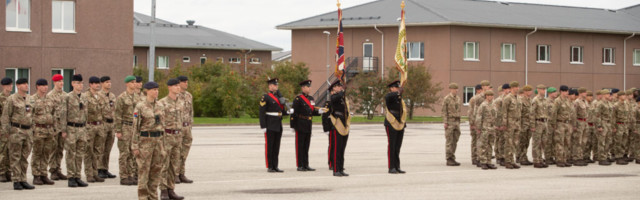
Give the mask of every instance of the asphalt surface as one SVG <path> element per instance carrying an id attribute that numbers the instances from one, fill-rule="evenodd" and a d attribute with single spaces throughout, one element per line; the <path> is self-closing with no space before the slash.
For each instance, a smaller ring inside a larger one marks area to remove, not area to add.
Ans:
<path id="1" fill-rule="evenodd" d="M 328 139 L 319 126 L 315 126 L 310 148 L 310 166 L 316 168 L 316 172 L 297 172 L 295 164 L 295 143 L 293 134 L 285 127 L 280 154 L 280 167 L 285 173 L 266 173 L 264 137 L 257 126 L 194 127 L 194 142 L 187 165 L 187 176 L 194 180 L 194 184 L 177 184 L 175 192 L 189 199 L 416 199 L 640 199 L 640 164 L 603 166 L 593 165 L 582 167 L 559 168 L 554 166 L 544 169 L 535 169 L 529 165 L 517 170 L 511 170 L 501 167 L 496 170 L 484 171 L 470 164 L 470 139 L 468 126 L 463 125 L 457 153 L 458 160 L 463 165 L 455 167 L 445 167 L 444 149 L 445 139 L 442 124 L 409 124 L 405 134 L 401 155 L 402 168 L 407 174 L 387 174 L 387 141 L 383 125 L 353 125 L 346 151 L 345 168 L 350 177 L 333 177 L 327 166 L 327 149 Z M 108 180 L 104 183 L 92 183 L 86 188 L 67 188 L 67 181 L 58 181 L 52 186 L 40 186 L 30 191 L 13 191 L 11 183 L 0 183 L 0 199 L 137 199 L 137 186 L 120 186 L 117 178 Z M 117 149 L 115 145 L 111 153 L 110 172 L 117 174 Z M 30 166 L 27 180 L 32 181 Z"/>

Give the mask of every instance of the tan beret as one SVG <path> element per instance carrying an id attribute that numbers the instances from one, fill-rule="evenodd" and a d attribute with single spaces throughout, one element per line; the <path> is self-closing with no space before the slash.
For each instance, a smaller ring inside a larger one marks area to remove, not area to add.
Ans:
<path id="1" fill-rule="evenodd" d="M 533 89 L 531 85 L 525 85 L 522 90 L 525 91 L 532 91 Z"/>
<path id="2" fill-rule="evenodd" d="M 581 88 L 578 88 L 578 93 L 583 93 L 587 92 L 587 89 L 583 87 L 579 87 Z"/>
<path id="3" fill-rule="evenodd" d="M 538 84 L 536 88 L 539 89 L 546 89 L 546 86 L 543 84 L 539 84 L 539 86 Z"/>
<path id="4" fill-rule="evenodd" d="M 492 90 L 488 90 L 487 92 L 486 90 L 484 94 L 487 96 L 494 96 L 494 92 Z"/>
<path id="5" fill-rule="evenodd" d="M 519 82 L 515 81 L 513 81 L 508 85 L 511 87 L 519 87 Z"/>
<path id="6" fill-rule="evenodd" d="M 591 91 L 587 91 L 586 94 L 587 92 L 587 96 L 593 96 L 593 92 Z"/>
<path id="7" fill-rule="evenodd" d="M 633 95 L 633 90 L 627 90 L 626 93 L 626 95 Z"/>
<path id="8" fill-rule="evenodd" d="M 490 82 L 487 80 L 483 80 L 480 82 L 481 86 L 490 86 Z"/>
<path id="9" fill-rule="evenodd" d="M 450 83 L 449 85 L 449 89 L 458 89 L 458 85 L 455 83 Z"/>
<path id="10" fill-rule="evenodd" d="M 604 89 L 600 91 L 599 94 L 601 95 L 605 95 L 610 93 L 611 92 L 607 89 Z"/>

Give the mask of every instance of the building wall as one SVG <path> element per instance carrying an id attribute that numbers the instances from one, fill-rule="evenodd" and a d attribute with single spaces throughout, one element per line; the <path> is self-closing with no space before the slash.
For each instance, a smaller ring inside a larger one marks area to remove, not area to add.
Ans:
<path id="1" fill-rule="evenodd" d="M 244 53 L 240 51 L 234 50 L 197 49 L 160 48 L 156 48 L 156 56 L 169 56 L 169 68 L 177 66 L 177 64 L 187 67 L 196 66 L 200 66 L 200 58 L 205 57 L 208 62 L 215 62 L 222 57 L 223 63 L 230 64 L 228 59 L 233 57 L 240 58 L 240 63 L 232 63 L 231 66 L 238 70 L 244 70 Z M 247 68 L 270 68 L 271 64 L 271 51 L 253 51 L 247 54 Z M 137 66 L 147 67 L 148 47 L 134 47 L 133 55 L 137 57 Z M 261 58 L 261 63 L 250 63 L 251 58 Z M 190 62 L 183 62 L 183 57 L 190 57 Z M 157 59 L 156 57 L 156 66 L 158 66 Z M 130 66 L 136 65 L 132 63 Z"/>
<path id="2" fill-rule="evenodd" d="M 13 32 L 5 30 L 6 4 L 0 4 L 0 57 L 0 68 L 3 75 L 6 68 L 30 68 L 30 91 L 35 91 L 35 81 L 40 78 L 45 78 L 50 81 L 52 69 L 73 69 L 87 79 L 91 76 L 111 76 L 113 83 L 113 93 L 123 92 L 125 87 L 122 83 L 124 79 L 123 71 L 129 70 L 132 62 L 133 30 L 131 23 L 133 16 L 133 2 L 129 0 L 96 1 L 80 0 L 75 1 L 75 33 L 52 33 L 52 1 L 38 1 L 32 0 L 30 11 L 30 32 Z"/>

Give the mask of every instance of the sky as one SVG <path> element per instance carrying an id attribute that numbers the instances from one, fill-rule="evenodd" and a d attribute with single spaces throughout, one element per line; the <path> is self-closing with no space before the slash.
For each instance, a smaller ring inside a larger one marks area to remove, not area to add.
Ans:
<path id="1" fill-rule="evenodd" d="M 186 20 L 195 20 L 197 25 L 204 26 L 244 37 L 281 48 L 286 51 L 291 49 L 291 32 L 287 30 L 276 30 L 276 26 L 301 19 L 335 11 L 337 11 L 336 0 L 216 0 L 156 0 L 156 17 L 161 19 L 180 24 L 186 24 Z M 619 9 L 640 3 L 640 0 L 502 0 L 509 2 L 517 2 L 543 4 L 612 9 Z M 134 0 L 134 11 L 145 14 L 150 15 L 152 0 Z M 375 0 L 341 0 L 341 8 L 347 8 L 373 1 Z"/>

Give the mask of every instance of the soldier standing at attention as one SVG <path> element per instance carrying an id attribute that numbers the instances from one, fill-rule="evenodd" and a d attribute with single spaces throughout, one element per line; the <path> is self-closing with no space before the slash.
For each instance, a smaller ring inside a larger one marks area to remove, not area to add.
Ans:
<path id="1" fill-rule="evenodd" d="M 618 101 L 614 105 L 613 114 L 613 118 L 616 125 L 615 131 L 613 133 L 613 145 L 612 150 L 613 156 L 615 160 L 617 165 L 625 165 L 629 163 L 623 158 L 624 150 L 624 135 L 627 130 L 626 124 L 631 113 L 628 112 L 627 107 L 625 103 L 625 99 L 626 91 L 618 91 Z"/>
<path id="2" fill-rule="evenodd" d="M 349 106 L 342 83 L 337 79 L 331 86 L 332 90 L 334 94 L 331 97 L 331 104 L 332 109 L 331 114 L 329 117 L 331 119 L 333 126 L 332 134 L 334 135 L 334 161 L 333 176 L 341 177 L 350 175 L 344 172 L 344 156 L 349 134 L 350 124 L 351 119 L 349 110 Z"/>
<path id="3" fill-rule="evenodd" d="M 8 150 L 10 154 L 10 161 L 14 190 L 31 189 L 35 189 L 35 187 L 27 183 L 26 174 L 28 163 L 27 159 L 31 153 L 32 143 L 32 116 L 34 101 L 27 93 L 29 88 L 28 80 L 25 78 L 19 78 L 16 82 L 17 93 L 11 95 L 7 99 L 3 107 L 3 111 L 1 119 L 3 134 L 1 137 L 8 138 L 9 143 Z"/>
<path id="4" fill-rule="evenodd" d="M 98 164 L 101 159 L 104 149 L 103 149 L 106 138 L 103 125 L 103 113 L 106 108 L 106 103 L 99 93 L 101 84 L 98 77 L 93 76 L 89 78 L 89 90 L 83 93 L 82 98 L 87 100 L 87 125 L 86 129 L 87 133 L 86 141 L 87 139 L 86 151 L 84 159 L 85 167 L 85 174 L 87 177 L 87 182 L 93 183 L 96 182 L 104 182 L 104 179 L 98 176 Z"/>
<path id="5" fill-rule="evenodd" d="M 583 138 L 588 134 L 589 125 L 588 124 L 588 117 L 589 107 L 586 98 L 587 89 L 582 87 L 577 90 L 578 94 L 578 98 L 573 102 L 575 113 L 577 119 L 574 125 L 576 127 L 574 132 L 572 136 L 573 145 L 571 153 L 574 165 L 579 166 L 587 166 L 587 162 L 583 160 L 584 153 L 583 152 L 585 145 L 583 142 Z"/>
<path id="6" fill-rule="evenodd" d="M 52 76 L 52 80 L 54 87 L 47 95 L 47 98 L 52 98 L 54 107 L 54 115 L 55 131 L 54 140 L 55 146 L 53 152 L 49 161 L 49 171 L 51 174 L 51 179 L 55 181 L 56 180 L 67 180 L 67 176 L 61 173 L 61 164 L 63 157 L 63 152 L 64 148 L 65 140 L 62 136 L 62 131 L 66 126 L 66 124 L 61 124 L 61 115 L 66 108 L 63 103 L 63 99 L 68 94 L 63 90 L 64 84 L 63 75 L 57 74 Z"/>
<path id="7" fill-rule="evenodd" d="M 533 128 L 535 124 L 535 121 L 532 116 L 531 107 L 532 103 L 531 102 L 531 96 L 533 93 L 533 87 L 527 84 L 522 90 L 519 100 L 521 100 L 522 108 L 521 130 L 518 149 L 517 150 L 517 163 L 520 163 L 522 165 L 530 165 L 534 164 L 530 162 L 527 155 L 528 149 L 533 132 Z"/>
<path id="8" fill-rule="evenodd" d="M 146 93 L 146 98 L 143 102 L 139 102 L 136 106 L 133 112 L 134 133 L 131 139 L 131 151 L 136 158 L 139 176 L 138 193 L 138 199 L 143 200 L 158 199 L 157 189 L 159 184 L 163 177 L 161 173 L 166 153 L 163 144 L 164 140 L 163 136 L 164 130 L 163 124 L 164 118 L 162 105 L 156 101 L 158 94 L 158 84 L 154 82 L 149 82 L 144 85 Z"/>
<path id="9" fill-rule="evenodd" d="M 50 185 L 54 185 L 53 181 L 49 180 L 47 172 L 48 163 L 56 144 L 54 140 L 55 131 L 54 116 L 54 106 L 52 97 L 47 97 L 48 87 L 48 82 L 44 79 L 40 79 L 36 81 L 37 93 L 31 96 L 34 102 L 33 107 L 33 148 L 31 162 L 32 173 L 34 177 L 33 182 L 34 185 L 41 185 L 45 184 Z"/>
<path id="10" fill-rule="evenodd" d="M 134 76 L 127 76 L 124 81 L 126 85 L 126 91 L 120 94 L 116 100 L 115 115 L 115 128 L 116 136 L 118 140 L 117 144 L 119 151 L 119 167 L 120 185 L 136 185 L 138 180 L 134 178 L 137 169 L 133 163 L 135 161 L 131 152 L 131 140 L 133 133 L 133 117 L 134 109 L 137 103 L 139 96 L 137 92 L 136 79 Z"/>
<path id="11" fill-rule="evenodd" d="M 573 106 L 568 97 L 569 89 L 567 86 L 562 85 L 560 88 L 561 96 L 556 99 L 552 107 L 550 123 L 555 129 L 554 142 L 555 140 L 556 151 L 555 153 L 557 165 L 559 167 L 570 167 L 571 165 L 567 163 L 567 158 L 571 154 L 566 150 L 570 143 L 567 140 L 571 137 L 567 137 L 568 134 L 571 134 L 572 127 L 574 114 L 572 112 L 572 108 Z"/>
<path id="12" fill-rule="evenodd" d="M 69 176 L 68 183 L 68 187 L 85 187 L 89 185 L 81 180 L 82 164 L 86 150 L 87 134 L 86 125 L 88 112 L 87 105 L 88 103 L 86 98 L 81 97 L 83 88 L 83 79 L 80 73 L 72 76 L 73 91 L 67 94 L 63 99 L 63 105 L 65 108 L 62 112 L 60 121 L 64 126 L 62 130 L 62 135 L 65 140 L 66 160 L 67 171 Z M 89 163 L 85 162 L 85 168 Z"/>
<path id="13" fill-rule="evenodd" d="M 182 128 L 181 132 L 183 137 L 182 142 L 180 156 L 180 166 L 179 171 L 175 172 L 179 174 L 178 177 L 179 182 L 186 183 L 193 183 L 193 181 L 189 179 L 185 176 L 186 170 L 186 162 L 193 140 L 192 134 L 191 132 L 194 114 L 193 109 L 193 99 L 192 94 L 187 91 L 188 85 L 188 78 L 185 76 L 178 76 L 179 86 L 181 90 L 178 96 L 181 100 L 183 104 L 182 119 Z"/>
<path id="14" fill-rule="evenodd" d="M 143 83 L 143 78 L 140 76 L 135 76 L 135 82 L 137 97 L 138 97 L 137 101 L 139 102 L 143 102 L 145 99 L 144 94 L 142 90 Z"/>
<path id="15" fill-rule="evenodd" d="M 488 90 L 483 93 L 485 97 L 485 99 L 478 109 L 477 107 L 475 121 L 476 128 L 479 132 L 479 136 L 477 145 L 479 162 L 480 162 L 480 166 L 483 170 L 490 169 L 498 169 L 495 165 L 491 164 L 491 147 L 490 136 L 495 134 L 495 121 L 497 117 L 497 112 L 496 107 L 492 105 L 494 95 L 492 90 Z"/>
<path id="16" fill-rule="evenodd" d="M 268 84 L 269 92 L 263 96 L 260 102 L 260 123 L 261 131 L 265 133 L 266 149 L 266 167 L 268 168 L 268 172 L 285 172 L 278 168 L 278 162 L 281 138 L 283 129 L 282 124 L 282 116 L 286 115 L 284 105 L 284 99 L 278 89 L 278 78 L 274 78 L 267 81 Z"/>
<path id="17" fill-rule="evenodd" d="M 475 94 L 469 101 L 469 107 L 467 115 L 469 119 L 471 139 L 471 152 L 472 164 L 479 166 L 480 166 L 479 160 L 477 156 L 477 139 L 479 134 L 475 125 L 475 112 L 484 99 L 483 89 L 482 88 L 481 84 L 477 84 L 475 88 Z"/>
<path id="18" fill-rule="evenodd" d="M 627 107 L 627 111 L 629 114 L 628 119 L 625 125 L 627 126 L 623 140 L 623 150 L 624 152 L 623 159 L 628 162 L 632 162 L 635 160 L 631 157 L 633 156 L 633 152 L 631 151 L 630 150 L 633 145 L 632 141 L 634 141 L 634 136 L 633 132 L 635 129 L 635 123 L 636 119 L 634 114 L 635 106 L 635 98 L 633 102 L 632 103 L 633 92 L 631 89 L 626 91 L 625 103 Z"/>
<path id="19" fill-rule="evenodd" d="M 496 124 L 496 136 L 494 149 L 497 162 L 500 166 L 505 166 L 505 145 L 506 125 L 506 121 L 504 121 L 504 116 L 506 116 L 505 110 L 502 109 L 502 105 L 504 104 L 504 100 L 511 90 L 510 85 L 507 83 L 502 85 L 501 89 L 501 95 L 496 99 L 495 99 L 493 104 L 496 108 L 497 112 L 497 116 L 495 124 Z"/>
<path id="20" fill-rule="evenodd" d="M 175 187 L 175 174 L 178 173 L 181 161 L 180 156 L 180 151 L 182 144 L 182 120 L 184 108 L 182 108 L 183 104 L 178 97 L 180 90 L 179 81 L 176 79 L 169 79 L 167 83 L 169 94 L 157 102 L 164 109 L 162 114 L 164 125 L 164 149 L 166 153 L 166 157 L 162 166 L 161 179 L 160 183 L 161 197 L 162 200 L 176 199 L 180 200 L 185 198 L 174 193 Z"/>
<path id="21" fill-rule="evenodd" d="M 518 142 L 522 116 L 522 107 L 521 103 L 518 99 L 517 94 L 519 90 L 519 84 L 516 80 L 510 83 L 510 92 L 504 99 L 501 106 L 502 112 L 504 114 L 502 117 L 502 129 L 505 130 L 504 141 L 505 142 L 504 149 L 505 167 L 508 169 L 517 169 L 521 167 L 516 164 L 514 159 L 516 147 L 518 146 Z"/>
<path id="22" fill-rule="evenodd" d="M 11 177 L 10 166 L 9 161 L 10 157 L 8 149 L 9 145 L 9 141 L 8 137 L 0 137 L 0 182 L 11 182 Z M 2 91 L 0 94 L 0 116 L 2 113 L 2 108 L 5 103 L 7 98 L 11 95 L 11 93 L 13 86 L 13 82 L 11 78 L 5 77 L 0 82 L 2 86 Z M 0 134 L 9 134 L 2 131 L 1 131 Z"/>
<path id="23" fill-rule="evenodd" d="M 545 147 L 543 140 L 548 131 L 547 127 L 548 115 L 547 107 L 545 101 L 545 96 L 546 86 L 541 84 L 536 87 L 537 89 L 537 95 L 533 98 L 531 106 L 531 119 L 532 143 L 532 152 L 533 164 L 535 168 L 545 168 L 549 166 L 544 162 L 542 156 Z"/>
<path id="24" fill-rule="evenodd" d="M 333 170 L 333 166 L 334 166 L 333 162 L 334 150 L 333 143 L 334 137 L 332 129 L 333 129 L 333 125 L 329 117 L 329 116 L 331 112 L 331 104 L 330 99 L 327 99 L 325 103 L 325 108 L 329 109 L 328 110 L 327 112 L 322 114 L 322 118 L 323 130 L 328 137 L 329 141 L 328 146 L 328 160 L 329 170 Z M 332 95 L 334 94 L 331 87 L 328 88 L 330 94 L 328 95 Z"/>
<path id="25" fill-rule="evenodd" d="M 635 136 L 635 140 L 633 143 L 632 150 L 634 153 L 634 157 L 630 157 L 635 159 L 635 164 L 640 164 L 640 98 L 636 98 L 635 101 L 636 107 L 634 111 L 634 115 L 636 119 L 634 132 L 633 133 Z"/>
<path id="26" fill-rule="evenodd" d="M 109 167 L 110 153 L 114 143 L 115 138 L 114 127 L 114 119 L 116 103 L 116 96 L 110 92 L 111 86 L 111 80 L 109 76 L 104 76 L 100 78 L 100 80 L 102 89 L 99 93 L 106 105 L 105 109 L 103 109 L 103 117 L 105 122 L 104 127 L 104 132 L 106 136 L 104 144 L 100 144 L 101 146 L 104 145 L 101 149 L 103 149 L 103 154 L 101 158 L 99 158 L 98 165 L 98 176 L 101 178 L 113 178 L 117 177 L 108 171 Z"/>
<path id="27" fill-rule="evenodd" d="M 445 131 L 446 147 L 446 166 L 458 166 L 461 164 L 456 161 L 455 153 L 460 133 L 460 119 L 461 99 L 457 95 L 458 85 L 455 83 L 450 83 L 449 86 L 450 93 L 444 97 L 442 108 L 442 112 Z"/>
<path id="28" fill-rule="evenodd" d="M 543 135 L 544 155 L 545 161 L 547 165 L 552 165 L 556 164 L 555 148 L 554 141 L 555 129 L 550 121 L 553 103 L 558 96 L 557 89 L 553 87 L 549 87 L 547 90 L 548 98 L 546 98 L 545 103 L 546 109 L 548 113 L 547 116 L 549 117 L 547 121 L 547 128 L 546 133 L 547 134 Z"/>
<path id="29" fill-rule="evenodd" d="M 406 106 L 402 98 L 402 94 L 403 90 L 400 86 L 400 81 L 394 81 L 388 85 L 390 92 L 385 97 L 385 121 L 384 123 L 388 139 L 388 166 L 390 174 L 407 173 L 400 169 L 400 160 L 399 156 L 404 134 L 404 130 L 406 127 Z"/>
<path id="30" fill-rule="evenodd" d="M 606 147 L 607 143 L 607 135 L 612 133 L 611 121 L 613 120 L 613 110 L 610 109 L 608 101 L 610 100 L 610 92 L 606 89 L 599 92 L 603 99 L 597 101 L 595 105 L 594 115 L 599 117 L 594 118 L 594 126 L 596 129 L 596 139 L 595 148 L 598 152 L 593 156 L 599 163 L 599 165 L 611 165 L 608 159 L 608 152 Z"/>
<path id="31" fill-rule="evenodd" d="M 587 131 L 585 135 L 583 135 L 582 141 L 584 149 L 583 150 L 583 160 L 588 163 L 594 163 L 594 160 L 590 158 L 593 152 L 594 156 L 596 152 L 594 144 L 595 138 L 594 131 L 594 118 L 599 117 L 595 115 L 595 111 L 594 107 L 595 101 L 593 97 L 593 91 L 587 91 L 586 101 L 588 108 L 588 112 L 587 119 L 588 125 Z M 601 97 L 598 92 L 597 94 L 598 99 Z"/>
<path id="32" fill-rule="evenodd" d="M 315 169 L 309 167 L 309 162 L 308 153 L 310 144 L 312 125 L 312 116 L 321 114 L 325 112 L 325 108 L 319 108 L 315 107 L 315 102 L 313 97 L 309 95 L 311 84 L 311 80 L 306 80 L 299 83 L 301 87 L 302 94 L 296 97 L 293 102 L 293 107 L 294 111 L 290 118 L 290 126 L 295 130 L 296 158 L 297 171 L 315 171 Z"/>

